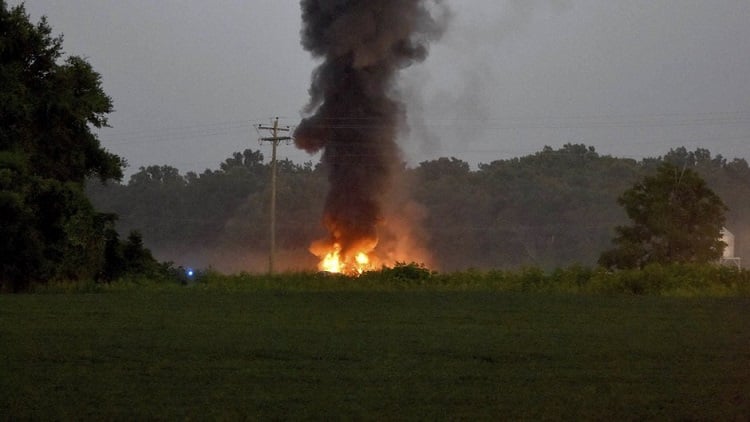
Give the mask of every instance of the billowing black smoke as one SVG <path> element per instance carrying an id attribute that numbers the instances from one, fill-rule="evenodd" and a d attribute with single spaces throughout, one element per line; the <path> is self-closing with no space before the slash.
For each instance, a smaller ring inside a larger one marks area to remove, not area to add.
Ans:
<path id="1" fill-rule="evenodd" d="M 392 169 L 400 160 L 400 153 L 395 141 L 399 127 L 405 120 L 405 111 L 394 88 L 395 78 L 399 70 L 424 59 L 427 54 L 427 44 L 441 35 L 448 13 L 441 0 L 301 0 L 303 22 L 302 45 L 323 62 L 314 72 L 310 90 L 311 100 L 305 111 L 308 115 L 295 131 L 296 146 L 312 153 L 323 149 L 322 161 L 329 173 L 330 190 L 326 200 L 323 222 L 331 236 L 325 243 L 340 245 L 343 257 L 348 257 L 357 250 L 372 250 L 377 242 L 377 226 L 382 217 L 382 198 L 390 186 Z"/>

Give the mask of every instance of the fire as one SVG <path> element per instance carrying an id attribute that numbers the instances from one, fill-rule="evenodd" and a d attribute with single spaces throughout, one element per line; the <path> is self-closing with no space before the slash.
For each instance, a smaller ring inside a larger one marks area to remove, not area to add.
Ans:
<path id="1" fill-rule="evenodd" d="M 318 258 L 317 270 L 335 274 L 342 274 L 354 277 L 361 275 L 366 272 L 375 271 L 393 267 L 400 263 L 411 263 L 418 262 L 424 265 L 431 265 L 431 260 L 428 252 L 421 245 L 418 236 L 414 235 L 414 224 L 412 219 L 396 216 L 388 219 L 389 224 L 382 224 L 380 235 L 363 236 L 354 240 L 351 235 L 346 235 L 346 231 L 332 224 L 328 226 L 331 236 L 314 241 L 310 244 L 309 251 Z M 412 215 L 406 207 L 407 215 Z"/>
<path id="2" fill-rule="evenodd" d="M 332 250 L 325 254 L 318 266 L 319 270 L 328 272 L 333 273 L 338 273 L 342 272 L 342 266 L 340 254 L 340 247 L 337 243 Z"/>
<path id="3" fill-rule="evenodd" d="M 355 260 L 357 264 L 360 268 L 366 268 L 367 265 L 369 265 L 370 261 L 369 257 L 365 254 L 361 252 L 356 255 Z"/>
<path id="4" fill-rule="evenodd" d="M 342 256 L 341 249 L 341 244 L 335 243 L 326 250 L 322 251 L 316 251 L 316 255 L 322 258 L 318 266 L 319 270 L 331 273 L 342 274 L 353 276 L 358 276 L 365 272 L 377 269 L 376 260 L 370 256 L 371 252 L 365 251 L 359 251 L 350 255 L 352 257 Z"/>

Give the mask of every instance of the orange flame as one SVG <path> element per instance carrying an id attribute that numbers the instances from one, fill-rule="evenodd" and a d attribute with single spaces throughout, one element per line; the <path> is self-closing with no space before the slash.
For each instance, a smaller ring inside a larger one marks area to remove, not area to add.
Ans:
<path id="1" fill-rule="evenodd" d="M 372 251 L 361 250 L 348 256 L 342 256 L 340 244 L 335 243 L 329 247 L 324 248 L 319 244 L 310 249 L 315 255 L 320 257 L 321 260 L 318 265 L 318 270 L 338 274 L 343 274 L 351 276 L 357 276 L 367 271 L 376 270 L 378 260 L 371 256 Z"/>
<path id="2" fill-rule="evenodd" d="M 369 271 L 378 271 L 386 267 L 394 267 L 398 262 L 409 263 L 415 262 L 425 265 L 433 265 L 429 252 L 422 245 L 421 237 L 415 234 L 415 226 L 414 220 L 420 220 L 419 208 L 407 206 L 400 211 L 407 213 L 405 217 L 401 215 L 391 216 L 388 225 L 383 225 L 383 232 L 381 237 L 360 239 L 348 245 L 344 245 L 337 239 L 344 238 L 339 230 L 332 230 L 333 236 L 315 241 L 310 246 L 309 251 L 319 259 L 318 270 L 326 272 L 351 276 L 357 276 Z"/>

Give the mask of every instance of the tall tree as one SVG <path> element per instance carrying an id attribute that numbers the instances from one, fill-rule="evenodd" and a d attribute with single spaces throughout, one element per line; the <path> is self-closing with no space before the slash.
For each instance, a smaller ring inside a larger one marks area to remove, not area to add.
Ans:
<path id="1" fill-rule="evenodd" d="M 625 210 L 633 225 L 616 227 L 617 235 L 614 240 L 616 247 L 602 254 L 599 261 L 604 266 L 614 268 L 626 268 L 641 267 L 649 263 L 696 262 L 700 264 L 720 259 L 724 246 L 720 239 L 727 209 L 723 202 L 696 172 L 686 167 L 681 168 L 665 161 L 658 166 L 656 175 L 648 176 L 623 193 L 618 202 Z"/>
<path id="2" fill-rule="evenodd" d="M 103 149 L 93 129 L 107 125 L 106 115 L 112 111 L 112 101 L 102 90 L 100 77 L 85 60 L 79 57 L 63 57 L 62 36 L 54 37 L 45 17 L 33 25 L 23 6 L 9 7 L 4 0 L 0 0 L 0 218 L 3 222 L 0 232 L 0 288 L 20 289 L 30 282 L 61 278 L 77 278 L 94 276 L 103 266 L 106 228 L 112 224 L 112 218 L 97 214 L 82 191 L 86 177 L 97 177 L 102 181 L 122 178 L 123 159 Z"/>

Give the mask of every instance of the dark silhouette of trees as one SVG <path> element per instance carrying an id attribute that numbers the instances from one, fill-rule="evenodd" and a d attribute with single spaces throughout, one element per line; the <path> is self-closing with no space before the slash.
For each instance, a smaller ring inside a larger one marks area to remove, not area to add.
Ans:
<path id="1" fill-rule="evenodd" d="M 624 216 L 615 206 L 616 192 L 623 189 L 637 177 L 638 167 L 634 160 L 625 160 L 599 155 L 593 148 L 582 145 L 568 144 L 557 150 L 547 147 L 537 153 L 523 157 L 480 164 L 478 174 L 492 201 L 490 221 L 484 225 L 486 231 L 484 242 L 493 246 L 498 256 L 493 260 L 503 266 L 533 265 L 549 268 L 576 262 L 589 263 L 594 261 L 608 240 L 608 229 L 623 221 Z"/>
<path id="2" fill-rule="evenodd" d="M 247 150 L 233 154 L 219 165 L 219 170 L 206 170 L 199 174 L 190 172 L 183 176 L 176 168 L 165 166 L 145 166 L 131 176 L 128 183 L 103 186 L 93 182 L 88 185 L 88 194 L 99 208 L 119 215 L 118 230 L 122 234 L 136 229 L 143 234 L 143 242 L 161 259 L 176 261 L 194 266 L 207 265 L 219 260 L 224 263 L 232 259 L 238 260 L 251 255 L 266 256 L 269 240 L 269 187 L 270 168 L 259 151 Z M 277 205 L 277 231 L 278 247 L 283 251 L 296 251 L 301 256 L 306 256 L 311 239 L 324 235 L 319 222 L 326 185 L 325 174 L 308 163 L 298 165 L 288 160 L 280 160 L 278 164 Z M 245 267 L 232 264 L 219 266 L 227 270 L 237 270 Z M 259 271 L 266 265 L 267 259 L 260 259 Z"/>
<path id="3" fill-rule="evenodd" d="M 59 279 L 73 280 L 97 277 L 105 266 L 107 244 L 115 218 L 95 212 L 83 189 L 85 180 L 93 177 L 102 181 L 122 178 L 123 159 L 102 149 L 98 139 L 91 129 L 107 126 L 106 115 L 112 111 L 112 101 L 102 90 L 99 76 L 85 60 L 79 57 L 63 58 L 62 38 L 54 36 L 45 18 L 33 25 L 22 5 L 10 8 L 0 0 L 0 222 L 0 290 L 22 290 L 31 283 Z"/>
<path id="4" fill-rule="evenodd" d="M 514 268 L 531 265 L 547 269 L 574 264 L 594 265 L 604 250 L 611 248 L 615 227 L 628 224 L 627 212 L 616 202 L 619 195 L 665 162 L 672 162 L 699 173 L 718 194 L 728 199 L 727 225 L 736 235 L 737 249 L 741 252 L 750 232 L 746 210 L 750 210 L 750 170 L 744 160 L 729 161 L 702 150 L 691 152 L 679 148 L 662 157 L 638 161 L 602 155 L 584 145 L 568 144 L 558 149 L 548 148 L 527 156 L 480 164 L 477 170 L 457 158 L 442 158 L 423 162 L 414 168 L 405 168 L 401 181 L 410 185 L 411 197 L 426 211 L 418 229 L 440 270 Z M 159 257 L 187 265 L 217 264 L 216 256 L 228 256 L 233 251 L 240 256 L 257 255 L 258 267 L 219 266 L 228 271 L 243 269 L 265 270 L 268 241 L 268 183 L 270 170 L 259 151 L 233 153 L 218 169 L 182 175 L 175 169 L 146 167 L 132 176 L 129 183 L 106 186 L 90 184 L 89 194 L 99 208 L 119 214 L 118 230 L 122 233 L 137 229 L 143 233 L 143 242 Z M 320 220 L 327 182 L 323 171 L 309 163 L 300 165 L 284 160 L 279 163 L 277 242 L 281 253 L 295 253 L 297 268 L 313 268 L 314 259 L 307 251 L 310 242 L 324 235 Z M 180 261 L 184 256 L 205 258 L 204 262 Z M 311 259 L 309 266 L 305 266 L 305 256 Z"/>
<path id="5" fill-rule="evenodd" d="M 599 263 L 605 266 L 616 268 L 640 268 L 651 263 L 706 263 L 718 260 L 721 256 L 724 246 L 720 239 L 727 207 L 698 174 L 685 166 L 679 167 L 667 161 L 660 164 L 656 170 L 656 175 L 648 176 L 623 193 L 617 202 L 625 208 L 628 217 L 632 220 L 632 225 L 616 227 L 615 248 L 602 254 Z"/>

